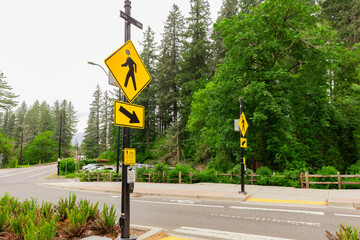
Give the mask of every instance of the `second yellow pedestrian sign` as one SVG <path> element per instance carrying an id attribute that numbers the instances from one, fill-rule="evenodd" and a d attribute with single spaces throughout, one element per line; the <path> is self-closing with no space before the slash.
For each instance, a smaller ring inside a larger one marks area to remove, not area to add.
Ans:
<path id="1" fill-rule="evenodd" d="M 113 76 L 129 102 L 132 102 L 139 94 L 148 84 L 152 79 L 146 67 L 142 61 L 133 44 L 131 40 L 129 40 L 105 60 L 105 63 Z"/>
<path id="2" fill-rule="evenodd" d="M 117 126 L 121 126 L 125 127 L 134 128 L 144 129 L 145 123 L 145 109 L 143 106 L 122 102 L 118 101 L 114 101 L 114 124 Z"/>

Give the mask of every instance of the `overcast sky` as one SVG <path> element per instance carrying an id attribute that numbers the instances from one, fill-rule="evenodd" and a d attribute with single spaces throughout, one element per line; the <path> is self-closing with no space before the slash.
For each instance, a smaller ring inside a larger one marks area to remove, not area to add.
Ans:
<path id="1" fill-rule="evenodd" d="M 107 77 L 100 67 L 87 64 L 88 60 L 100 64 L 105 68 L 104 60 L 124 43 L 124 20 L 119 17 L 119 11 L 124 9 L 124 0 L 0 0 L 0 70 L 6 76 L 6 80 L 13 89 L 14 94 L 19 95 L 19 102 L 26 101 L 27 105 L 32 105 L 35 100 L 45 101 L 51 105 L 56 101 L 65 99 L 72 102 L 77 112 L 79 123 L 77 128 L 78 132 L 84 132 L 89 111 L 89 104 L 92 100 L 92 95 L 98 83 L 103 90 L 109 90 L 114 88 L 107 83 Z M 189 0 L 131 0 L 132 12 L 132 17 L 143 23 L 145 30 L 149 25 L 156 34 L 156 41 L 160 42 L 164 24 L 171 8 L 174 3 L 178 5 L 183 15 L 187 16 L 190 9 Z M 139 42 L 143 40 L 143 31 L 133 26 L 131 30 L 132 40 L 137 50 L 141 53 L 141 46 Z M 222 0 L 209 0 L 212 20 L 216 19 L 221 6 Z"/>

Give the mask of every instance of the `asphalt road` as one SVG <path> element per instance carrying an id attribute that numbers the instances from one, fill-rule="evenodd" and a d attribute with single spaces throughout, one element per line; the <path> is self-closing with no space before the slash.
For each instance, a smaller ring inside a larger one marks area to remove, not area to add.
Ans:
<path id="1" fill-rule="evenodd" d="M 354 209 L 298 205 L 268 204 L 241 203 L 229 201 L 194 200 L 145 197 L 131 197 L 131 224 L 141 225 L 164 228 L 171 234 L 186 236 L 190 238 L 215 239 L 266 239 L 259 236 L 269 236 L 274 238 L 297 239 L 326 239 L 325 234 L 326 229 L 335 234 L 341 222 L 350 225 L 360 226 L 360 211 Z M 37 198 L 39 203 L 44 200 L 57 203 L 60 198 L 69 196 L 69 191 L 64 189 L 58 189 L 42 186 L 40 183 L 58 181 L 60 180 L 44 178 L 56 172 L 56 165 L 16 169 L 0 169 L 0 196 L 7 192 L 12 195 L 18 197 L 20 201 L 33 197 Z M 79 199 L 84 197 L 92 202 L 99 202 L 99 207 L 105 203 L 109 205 L 114 204 L 120 214 L 120 196 L 107 193 L 74 191 Z M 63 179 L 59 181 L 73 181 Z"/>

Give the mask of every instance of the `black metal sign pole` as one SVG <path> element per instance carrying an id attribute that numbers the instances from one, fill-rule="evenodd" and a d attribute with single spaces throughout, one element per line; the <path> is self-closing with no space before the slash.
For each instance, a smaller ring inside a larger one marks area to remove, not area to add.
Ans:
<path id="1" fill-rule="evenodd" d="M 245 183 L 244 185 L 245 179 L 245 175 L 244 158 L 244 147 L 243 149 L 240 145 L 241 161 L 241 191 L 238 193 L 246 194 L 245 189 Z M 242 114 L 242 98 L 240 98 L 240 117 Z M 240 130 L 240 139 L 245 136 L 242 136 L 242 132 Z"/>
<path id="2" fill-rule="evenodd" d="M 130 148 L 130 128 L 124 127 L 123 130 L 123 150 L 122 179 L 122 191 L 121 214 L 120 220 L 121 234 L 121 239 L 136 239 L 136 237 L 129 237 L 130 227 L 130 200 L 129 185 L 127 182 L 127 165 L 124 164 L 124 148 Z M 125 42 L 131 39 L 131 27 L 130 29 L 131 24 L 129 21 L 125 21 Z M 130 0 L 125 0 L 125 13 L 130 16 L 131 14 L 131 4 Z M 124 102 L 128 102 L 124 94 L 123 98 Z"/>

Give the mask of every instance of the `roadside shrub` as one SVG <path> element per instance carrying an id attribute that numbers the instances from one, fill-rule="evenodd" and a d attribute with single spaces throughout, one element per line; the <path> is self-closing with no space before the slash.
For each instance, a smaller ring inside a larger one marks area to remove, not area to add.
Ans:
<path id="1" fill-rule="evenodd" d="M 83 209 L 85 211 L 80 210 L 76 205 L 72 208 L 66 208 L 67 217 L 68 221 L 67 220 L 66 230 L 68 234 L 68 237 L 78 237 L 82 234 L 86 227 L 88 218 L 90 213 L 87 211 Z"/>
<path id="2" fill-rule="evenodd" d="M 209 168 L 205 170 L 200 172 L 197 174 L 197 178 L 201 179 L 200 180 L 200 182 L 206 182 L 215 183 L 217 182 L 217 178 L 216 171 L 215 169 L 209 169 Z"/>
<path id="3" fill-rule="evenodd" d="M 147 174 L 150 173 L 151 169 L 147 168 L 137 168 L 136 170 L 136 174 L 139 182 L 145 182 L 146 180 L 145 178 L 147 177 L 143 174 Z"/>
<path id="4" fill-rule="evenodd" d="M 151 172 L 151 181 L 154 182 L 162 182 L 163 176 L 163 172 L 167 172 L 170 166 L 163 162 L 163 163 L 158 162 L 154 167 Z"/>
<path id="5" fill-rule="evenodd" d="M 318 175 L 337 175 L 338 170 L 335 167 L 331 166 L 323 166 L 323 167 L 315 173 Z M 332 182 L 336 182 L 338 178 L 334 177 L 330 178 L 331 177 L 322 177 L 320 178 L 310 178 L 309 181 L 312 182 L 327 182 L 331 181 Z M 337 185 L 335 184 L 313 184 L 312 186 L 313 188 L 322 189 L 333 189 L 337 188 Z"/>
<path id="6" fill-rule="evenodd" d="M 9 168 L 17 168 L 18 166 L 18 159 L 16 158 L 9 160 Z"/>
<path id="7" fill-rule="evenodd" d="M 9 211 L 7 207 L 5 206 L 1 206 L 0 204 L 0 231 L 1 233 L 4 229 L 6 225 L 7 220 L 9 213 Z"/>
<path id="8" fill-rule="evenodd" d="M 196 171 L 189 166 L 187 166 L 178 164 L 173 168 L 169 170 L 171 171 L 168 171 L 166 179 L 178 179 L 179 173 L 180 171 L 182 175 L 182 181 L 185 183 L 190 183 L 190 176 L 189 178 L 190 171 L 194 172 Z M 167 181 L 170 182 L 179 182 L 176 180 L 172 180 L 174 181 Z"/>
<path id="9" fill-rule="evenodd" d="M 64 175 L 72 173 L 75 173 L 75 160 L 72 158 L 67 158 L 65 159 L 61 159 L 60 162 L 60 175 Z"/>
<path id="10" fill-rule="evenodd" d="M 267 167 L 261 167 L 257 169 L 256 174 L 259 175 L 260 175 L 258 181 L 257 180 L 256 184 L 261 185 L 271 185 L 271 183 L 275 180 L 272 180 L 271 175 L 272 175 L 272 171 Z"/>

